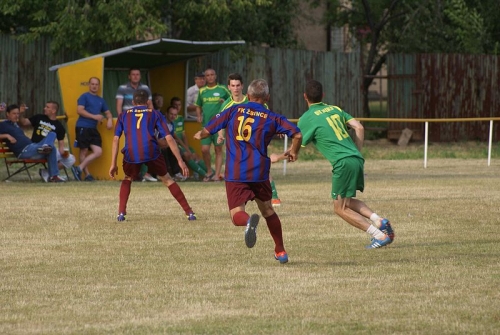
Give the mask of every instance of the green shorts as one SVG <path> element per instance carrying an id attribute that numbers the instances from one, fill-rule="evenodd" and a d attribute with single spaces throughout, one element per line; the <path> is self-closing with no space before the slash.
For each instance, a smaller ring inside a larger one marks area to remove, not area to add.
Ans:
<path id="1" fill-rule="evenodd" d="M 206 138 L 201 139 L 201 145 L 206 145 L 210 146 L 213 142 L 214 146 L 220 146 L 224 145 L 224 142 L 220 144 L 217 143 L 218 134 L 216 132 L 215 134 L 210 136 Z"/>
<path id="2" fill-rule="evenodd" d="M 186 152 L 186 149 L 182 146 L 178 145 L 180 146 L 178 146 L 181 154 L 185 154 L 183 153 Z M 191 153 L 195 153 L 195 150 L 191 147 L 189 147 L 189 149 Z"/>
<path id="3" fill-rule="evenodd" d="M 364 192 L 364 159 L 357 157 L 348 157 L 338 160 L 333 168 L 332 185 L 331 197 L 336 200 L 338 195 L 342 198 L 351 198 L 356 196 L 356 191 Z"/>

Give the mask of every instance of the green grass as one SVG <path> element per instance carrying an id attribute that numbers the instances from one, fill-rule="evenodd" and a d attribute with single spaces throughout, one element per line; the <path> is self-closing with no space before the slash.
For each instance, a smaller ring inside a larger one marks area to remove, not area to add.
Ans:
<path id="1" fill-rule="evenodd" d="M 283 177 L 281 164 L 273 165 L 272 172 L 283 204 L 277 210 L 283 225 L 285 244 L 290 257 L 289 264 L 281 265 L 273 259 L 273 244 L 263 220 L 259 227 L 257 245 L 252 249 L 245 248 L 242 228 L 230 224 L 223 183 L 184 182 L 180 184 L 200 220 L 188 222 L 178 205 L 161 183 L 133 183 L 126 222 L 116 223 L 119 182 L 48 184 L 39 181 L 2 183 L 0 187 L 0 260 L 0 334 L 11 334 L 495 334 L 500 328 L 500 284 L 498 220 L 500 216 L 498 178 L 500 163 L 497 157 L 488 168 L 484 159 L 435 159 L 425 170 L 420 160 L 366 160 L 366 190 L 358 197 L 380 214 L 390 218 L 396 231 L 396 240 L 391 246 L 378 250 L 363 250 L 369 238 L 334 215 L 329 197 L 331 168 L 325 160 L 301 161 L 287 165 L 287 175 Z M 253 202 L 246 207 L 251 214 L 257 210 Z"/>

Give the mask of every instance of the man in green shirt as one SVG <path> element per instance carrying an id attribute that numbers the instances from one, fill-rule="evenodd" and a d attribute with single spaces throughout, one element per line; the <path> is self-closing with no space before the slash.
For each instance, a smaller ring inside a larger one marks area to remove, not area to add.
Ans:
<path id="1" fill-rule="evenodd" d="M 205 177 L 207 173 L 205 163 L 198 156 L 193 148 L 189 146 L 189 143 L 185 131 L 184 121 L 184 117 L 180 114 L 176 114 L 172 121 L 174 127 L 173 132 L 175 135 L 174 137 L 178 142 L 181 155 L 188 166 L 193 172 L 196 180 L 198 176 Z M 178 113 L 180 113 L 182 106 L 182 100 L 178 97 L 173 97 L 170 101 L 170 105 L 176 108 Z M 170 114 L 170 108 L 169 111 Z"/>
<path id="2" fill-rule="evenodd" d="M 312 142 L 316 147 L 331 164 L 333 168 L 332 189 L 331 195 L 333 199 L 335 213 L 351 225 L 368 233 L 372 236 L 371 244 L 365 247 L 369 249 L 384 247 L 392 242 L 395 235 L 390 223 L 387 219 L 380 217 L 375 213 L 363 202 L 354 198 L 357 190 L 364 192 L 364 159 L 360 153 L 364 138 L 364 129 L 360 122 L 338 107 L 322 103 L 323 93 L 322 84 L 312 79 L 306 85 L 304 96 L 309 108 L 300 118 L 298 124 L 303 136 L 302 147 Z M 348 132 L 348 127 L 353 129 L 354 133 L 352 139 Z M 371 219 L 373 225 L 369 223 L 365 218 Z"/>
<path id="3" fill-rule="evenodd" d="M 219 113 L 222 103 L 231 96 L 226 87 L 218 84 L 216 80 L 217 78 L 215 70 L 209 68 L 204 71 L 206 81 L 206 85 L 200 89 L 195 105 L 197 106 L 197 117 L 203 129 L 206 124 Z M 220 181 L 219 177 L 221 173 L 223 158 L 222 148 L 224 143 L 217 143 L 218 134 L 215 134 L 202 140 L 201 141 L 201 149 L 203 159 L 207 168 L 207 174 L 203 180 L 206 181 Z M 215 157 L 215 173 L 211 166 L 211 161 L 210 148 L 212 144 L 214 145 Z"/>

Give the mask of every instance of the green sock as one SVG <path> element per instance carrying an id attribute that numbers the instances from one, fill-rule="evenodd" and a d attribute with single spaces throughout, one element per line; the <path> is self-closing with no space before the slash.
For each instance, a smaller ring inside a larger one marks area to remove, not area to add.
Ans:
<path id="1" fill-rule="evenodd" d="M 206 170 L 204 170 L 200 165 L 202 164 L 198 164 L 192 159 L 188 161 L 187 164 L 193 171 L 197 173 L 201 176 L 203 177 L 206 176 Z"/>
<path id="2" fill-rule="evenodd" d="M 142 177 L 143 176 L 147 173 L 148 169 L 147 165 L 143 164 L 141 166 L 139 175 Z"/>
<path id="3" fill-rule="evenodd" d="M 272 194 L 272 199 L 276 199 L 280 198 L 278 196 L 277 190 L 275 186 L 275 182 L 273 181 L 271 181 Z"/>

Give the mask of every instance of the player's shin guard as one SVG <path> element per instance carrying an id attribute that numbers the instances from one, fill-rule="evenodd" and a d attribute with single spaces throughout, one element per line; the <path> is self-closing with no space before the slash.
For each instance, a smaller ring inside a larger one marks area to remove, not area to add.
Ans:
<path id="1" fill-rule="evenodd" d="M 275 253 L 279 253 L 285 250 L 283 241 L 281 221 L 276 213 L 274 213 L 274 214 L 270 216 L 265 218 L 268 228 L 273 239 L 275 243 Z"/>
<path id="2" fill-rule="evenodd" d="M 126 209 L 131 189 L 131 181 L 129 180 L 124 179 L 121 183 L 119 195 L 119 206 L 118 213 L 121 213 L 126 214 Z"/>

